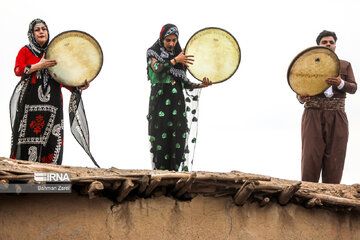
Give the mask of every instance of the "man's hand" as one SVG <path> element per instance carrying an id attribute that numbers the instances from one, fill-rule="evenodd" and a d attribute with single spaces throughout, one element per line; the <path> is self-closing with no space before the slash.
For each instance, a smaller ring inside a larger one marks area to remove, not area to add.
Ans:
<path id="1" fill-rule="evenodd" d="M 330 86 L 335 86 L 335 87 L 339 86 L 340 82 L 341 84 L 341 79 L 339 75 L 338 77 L 334 78 L 329 78 L 325 80 L 327 84 L 332 85 Z"/>
<path id="2" fill-rule="evenodd" d="M 297 97 L 299 100 L 299 101 L 304 103 L 305 102 L 309 102 L 310 100 L 310 96 L 307 94 L 303 95 L 297 95 Z"/>

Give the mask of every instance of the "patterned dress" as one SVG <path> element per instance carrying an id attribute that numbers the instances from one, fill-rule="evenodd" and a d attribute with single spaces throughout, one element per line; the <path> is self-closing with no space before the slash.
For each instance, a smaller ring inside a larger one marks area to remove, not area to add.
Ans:
<path id="1" fill-rule="evenodd" d="M 152 66 L 156 69 L 155 73 L 151 67 L 151 61 L 149 61 L 149 71 L 151 79 L 151 89 L 148 118 L 149 122 L 149 133 L 151 145 L 150 151 L 153 155 L 153 161 L 156 169 L 178 170 L 182 162 L 185 161 L 184 149 L 188 131 L 185 107 L 185 101 L 183 91 L 184 84 L 182 82 L 173 80 L 169 74 L 169 63 L 162 64 L 156 63 Z M 186 166 L 184 170 L 187 170 Z"/>
<path id="2" fill-rule="evenodd" d="M 148 130 L 150 145 L 150 150 L 152 157 L 153 169 L 183 171 L 191 171 L 196 141 L 198 112 L 197 110 L 200 91 L 195 83 L 190 82 L 186 75 L 186 67 L 179 63 L 172 65 L 171 60 L 180 54 L 182 50 L 178 41 L 175 46 L 170 52 L 166 50 L 163 43 L 165 38 L 170 35 L 176 35 L 177 39 L 179 35 L 176 25 L 170 24 L 166 24 L 161 30 L 159 39 L 147 51 L 147 67 L 148 79 L 151 83 L 151 91 L 149 103 L 148 124 Z"/>
<path id="3" fill-rule="evenodd" d="M 28 35 L 29 44 L 22 48 L 17 55 L 14 73 L 21 78 L 14 91 L 10 101 L 10 116 L 12 132 L 11 147 L 11 158 L 45 163 L 62 164 L 64 127 L 63 118 L 63 100 L 61 91 L 62 85 L 58 83 L 52 78 L 47 69 L 41 69 L 29 74 L 32 65 L 38 63 L 45 52 L 49 42 L 49 38 L 41 47 L 36 40 L 34 33 L 34 27 L 38 24 L 43 24 L 49 36 L 49 31 L 45 22 L 40 19 L 35 19 L 29 23 Z M 71 131 L 75 138 L 89 156 L 95 165 L 99 167 L 90 151 L 89 136 L 89 130 L 81 95 L 81 91 L 76 88 L 66 87 L 72 92 L 69 104 L 69 115 Z"/>
<path id="4" fill-rule="evenodd" d="M 50 77 L 46 82 L 40 71 L 29 74 L 26 73 L 26 66 L 34 64 L 40 61 L 40 58 L 36 57 L 27 46 L 21 49 L 17 55 L 15 69 L 15 74 L 22 77 L 22 79 L 14 91 L 19 94 L 21 104 L 18 107 L 14 120 L 14 124 L 12 140 L 11 158 L 47 163 L 61 164 L 63 151 L 63 131 L 64 127 L 63 120 L 63 105 L 61 89 L 62 86 Z"/>

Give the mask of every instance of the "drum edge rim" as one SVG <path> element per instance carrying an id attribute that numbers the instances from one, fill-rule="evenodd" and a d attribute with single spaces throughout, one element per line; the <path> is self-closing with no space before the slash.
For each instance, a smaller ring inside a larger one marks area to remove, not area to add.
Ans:
<path id="1" fill-rule="evenodd" d="M 193 36 L 194 36 L 198 33 L 205 30 L 210 29 L 216 29 L 221 30 L 229 34 L 235 41 L 239 49 L 239 60 L 236 68 L 232 74 L 230 76 L 223 80 L 222 81 L 214 82 L 212 83 L 215 84 L 220 83 L 225 81 L 232 77 L 235 74 L 239 67 L 241 60 L 241 49 L 238 42 L 234 36 L 229 32 L 226 30 L 222 28 L 216 27 L 206 27 L 197 31 L 193 34 L 191 36 L 187 42 L 184 49 L 184 54 L 186 51 L 186 49 L 189 43 Z M 191 71 L 187 68 L 187 69 L 194 78 L 201 82 L 204 80 L 200 79 L 199 79 L 193 75 Z"/>
<path id="2" fill-rule="evenodd" d="M 89 36 L 91 38 L 96 42 L 99 47 L 101 54 L 101 62 L 100 67 L 98 71 L 94 77 L 90 80 L 88 80 L 89 83 L 95 79 L 97 77 L 101 70 L 103 66 L 104 59 L 104 55 L 101 47 L 98 41 L 90 34 L 86 32 L 79 30 L 69 30 L 62 32 L 58 34 L 51 40 L 46 48 L 45 53 L 45 59 L 47 56 L 47 51 L 53 41 L 58 37 L 63 34 L 71 32 L 77 32 L 82 33 Z M 79 86 L 66 85 L 62 83 L 61 83 L 59 83 L 65 85 L 65 86 L 74 87 L 81 87 Z M 56 81 L 58 80 L 53 79 Z"/>
<path id="3" fill-rule="evenodd" d="M 299 58 L 304 54 L 309 51 L 315 49 L 325 49 L 330 51 L 334 54 L 338 61 L 338 74 L 340 74 L 340 60 L 335 52 L 330 49 L 326 47 L 320 46 L 314 46 L 305 49 L 296 55 L 290 64 L 288 68 L 287 75 L 287 80 L 288 84 L 292 91 L 299 95 L 292 87 L 290 83 L 289 74 L 290 76 L 290 71 L 292 67 L 298 58 Z M 314 96 L 321 93 L 321 92 L 318 93 L 311 96 Z"/>

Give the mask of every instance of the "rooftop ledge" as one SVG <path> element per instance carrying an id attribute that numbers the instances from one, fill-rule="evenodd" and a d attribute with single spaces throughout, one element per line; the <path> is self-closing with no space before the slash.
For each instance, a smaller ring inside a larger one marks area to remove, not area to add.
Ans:
<path id="1" fill-rule="evenodd" d="M 198 195 L 217 198 L 224 197 L 231 197 L 234 203 L 240 207 L 246 202 L 258 202 L 260 207 L 270 204 L 278 204 L 283 206 L 289 203 L 301 205 L 307 208 L 323 208 L 335 211 L 360 211 L 360 184 L 347 185 L 339 184 L 328 184 L 294 181 L 275 178 L 266 176 L 233 171 L 226 173 L 195 171 L 197 172 L 182 172 L 155 170 L 123 170 L 113 167 L 108 169 L 64 166 L 37 163 L 26 161 L 16 160 L 0 157 L 0 188 L 5 189 L 12 183 L 30 184 L 45 183 L 47 182 L 35 182 L 34 173 L 70 173 L 72 190 L 77 192 L 81 195 L 86 195 L 91 199 L 98 197 L 106 197 L 117 203 L 121 203 L 125 201 L 135 201 L 136 199 L 162 196 L 166 196 L 185 201 L 189 201 Z M 27 194 L 22 192 L 20 187 L 16 194 Z"/>

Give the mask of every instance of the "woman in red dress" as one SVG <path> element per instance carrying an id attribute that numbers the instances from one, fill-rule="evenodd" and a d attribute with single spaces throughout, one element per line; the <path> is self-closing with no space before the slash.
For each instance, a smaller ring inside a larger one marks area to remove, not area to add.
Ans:
<path id="1" fill-rule="evenodd" d="M 16 75 L 22 78 L 16 87 L 10 102 L 10 114 L 12 130 L 11 153 L 11 158 L 44 163 L 62 164 L 64 128 L 63 115 L 63 103 L 61 89 L 63 86 L 54 80 L 49 73 L 47 68 L 55 66 L 57 64 L 56 60 L 44 59 L 46 49 L 49 42 L 49 32 L 46 23 L 40 19 L 35 19 L 30 23 L 28 32 L 29 44 L 21 48 L 17 56 L 14 71 Z M 89 150 L 88 139 L 88 130 L 86 118 L 81 99 L 81 91 L 76 88 L 65 87 L 72 91 L 70 103 L 70 114 L 71 126 L 74 136 L 87 152 L 93 160 Z M 88 83 L 80 89 L 86 89 L 89 85 Z M 84 120 L 81 123 L 78 119 Z"/>

